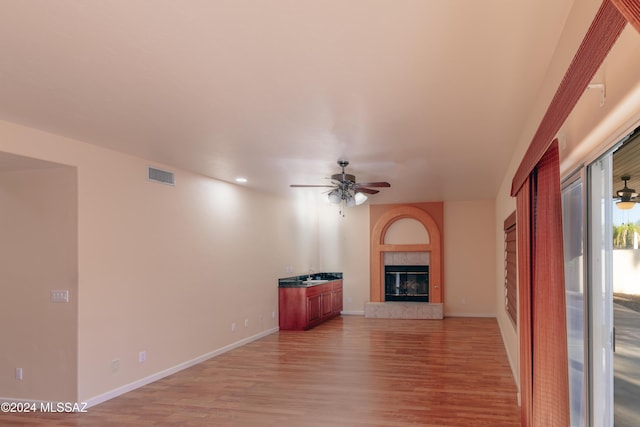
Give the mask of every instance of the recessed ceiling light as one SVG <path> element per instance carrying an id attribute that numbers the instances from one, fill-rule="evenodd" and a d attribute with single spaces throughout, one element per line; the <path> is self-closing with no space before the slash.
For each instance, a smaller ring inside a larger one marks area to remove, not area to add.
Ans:
<path id="1" fill-rule="evenodd" d="M 237 177 L 235 180 L 236 182 L 241 183 L 246 183 L 247 181 L 247 179 L 243 177 Z"/>

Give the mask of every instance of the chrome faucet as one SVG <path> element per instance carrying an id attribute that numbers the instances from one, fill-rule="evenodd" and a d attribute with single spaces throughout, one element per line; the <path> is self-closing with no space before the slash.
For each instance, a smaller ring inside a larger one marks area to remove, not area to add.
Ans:
<path id="1" fill-rule="evenodd" d="M 314 272 L 315 271 L 311 268 L 310 267 L 308 277 L 308 281 L 309 281 L 313 280 L 311 278 L 311 276 Z"/>

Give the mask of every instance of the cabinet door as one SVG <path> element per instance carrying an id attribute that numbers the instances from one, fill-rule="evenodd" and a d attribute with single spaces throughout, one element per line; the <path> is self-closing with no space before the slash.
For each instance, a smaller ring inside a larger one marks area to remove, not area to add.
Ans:
<path id="1" fill-rule="evenodd" d="M 309 323 L 321 319 L 321 306 L 322 294 L 316 294 L 318 295 L 307 296 L 306 301 L 307 299 L 307 319 Z"/>
<path id="2" fill-rule="evenodd" d="M 332 311 L 339 314 L 342 311 L 343 307 L 343 294 L 342 289 L 334 291 L 334 292 L 332 296 Z"/>
<path id="3" fill-rule="evenodd" d="M 333 309 L 332 304 L 332 294 L 331 290 L 327 290 L 327 291 L 322 293 L 322 317 L 324 317 L 330 315 Z"/>

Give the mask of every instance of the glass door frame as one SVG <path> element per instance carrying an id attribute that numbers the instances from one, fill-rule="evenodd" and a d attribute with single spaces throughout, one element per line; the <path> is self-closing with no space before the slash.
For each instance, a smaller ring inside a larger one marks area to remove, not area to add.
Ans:
<path id="1" fill-rule="evenodd" d="M 613 366 L 612 335 L 613 331 L 612 270 L 612 240 L 611 231 L 612 219 L 611 207 L 605 201 L 611 200 L 612 170 L 612 162 L 613 152 L 620 146 L 619 142 L 587 165 L 587 243 L 588 269 L 586 277 L 589 291 L 589 374 L 590 378 L 589 385 L 590 416 L 591 426 L 613 427 Z"/>
<path id="2" fill-rule="evenodd" d="M 589 256 L 588 249 L 588 217 L 587 213 L 588 209 L 587 196 L 588 195 L 586 167 L 582 164 L 561 180 L 561 191 L 563 203 L 563 213 L 564 215 L 564 199 L 565 191 L 576 185 L 580 185 L 580 222 L 581 237 L 580 248 L 582 252 L 582 264 L 580 268 L 582 292 L 583 332 L 583 347 L 582 351 L 583 363 L 583 384 L 582 399 L 585 405 L 582 409 L 583 423 L 574 425 L 572 420 L 571 427 L 582 426 L 591 426 L 591 393 L 590 374 L 591 370 L 590 359 L 590 297 L 588 275 Z M 563 236 L 564 238 L 564 222 L 565 218 L 563 214 Z M 567 333 L 569 333 L 569 325 L 567 325 Z M 566 241 L 564 250 L 566 255 Z M 567 337 L 567 342 L 570 342 L 569 337 Z M 568 314 L 566 319 L 569 320 Z"/>

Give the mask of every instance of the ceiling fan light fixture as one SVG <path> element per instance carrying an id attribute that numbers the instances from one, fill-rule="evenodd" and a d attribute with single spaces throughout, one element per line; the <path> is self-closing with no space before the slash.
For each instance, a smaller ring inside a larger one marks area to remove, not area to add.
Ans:
<path id="1" fill-rule="evenodd" d="M 631 189 L 627 187 L 625 182 L 625 185 L 623 189 L 617 191 L 617 196 L 623 198 L 628 198 L 635 197 L 639 194 L 635 192 L 635 189 Z"/>
<path id="2" fill-rule="evenodd" d="M 356 205 L 360 205 L 366 202 L 368 198 L 366 195 L 360 192 L 356 192 L 354 196 L 355 202 Z"/>
<path id="3" fill-rule="evenodd" d="M 356 200 L 354 196 L 350 192 L 346 192 L 345 195 L 345 201 L 346 207 L 351 207 L 356 206 Z"/>
<path id="4" fill-rule="evenodd" d="M 340 190 L 339 189 L 335 189 L 331 191 L 330 191 L 327 196 L 329 202 L 333 204 L 340 204 L 342 199 Z"/>
<path id="5" fill-rule="evenodd" d="M 629 175 L 625 175 L 620 178 L 624 183 L 624 187 L 616 192 L 616 194 L 621 200 L 616 203 L 617 207 L 622 210 L 627 210 L 632 209 L 635 205 L 635 201 L 630 199 L 637 197 L 638 193 L 634 190 L 636 189 L 628 188 L 627 183 L 631 178 Z"/>
<path id="6" fill-rule="evenodd" d="M 623 189 L 617 191 L 616 193 L 618 197 L 624 198 L 628 198 L 637 197 L 639 193 L 636 193 L 635 189 L 630 188 L 629 189 L 627 185 L 628 181 L 632 178 L 628 175 L 621 176 L 621 180 L 624 181 L 624 185 Z"/>
<path id="7" fill-rule="evenodd" d="M 626 201 L 622 200 L 617 202 L 616 201 L 616 205 L 619 209 L 623 210 L 627 210 L 631 209 L 635 206 L 635 202 L 631 201 Z"/>

